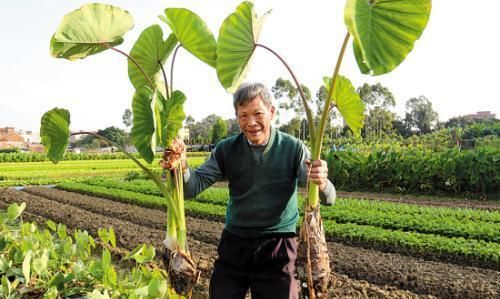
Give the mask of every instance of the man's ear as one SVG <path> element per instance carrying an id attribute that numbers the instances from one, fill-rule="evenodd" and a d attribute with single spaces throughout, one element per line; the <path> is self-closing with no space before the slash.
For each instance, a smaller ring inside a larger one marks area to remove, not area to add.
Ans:
<path id="1" fill-rule="evenodd" d="M 270 111 L 271 113 L 271 119 L 274 119 L 275 113 L 275 106 L 271 105 Z"/>

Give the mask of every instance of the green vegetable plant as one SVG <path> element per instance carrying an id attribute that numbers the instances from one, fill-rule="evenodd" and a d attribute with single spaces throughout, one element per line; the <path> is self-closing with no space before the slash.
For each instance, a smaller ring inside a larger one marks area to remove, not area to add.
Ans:
<path id="1" fill-rule="evenodd" d="M 269 47 L 257 42 L 264 17 L 258 18 L 251 2 L 242 2 L 232 14 L 227 17 L 220 28 L 217 45 L 217 54 L 216 69 L 220 84 L 229 91 L 234 91 L 244 78 L 253 54 L 257 48 L 262 48 L 272 53 L 282 62 L 289 72 L 301 96 L 309 126 L 312 160 L 320 159 L 323 137 L 329 112 L 333 107 L 338 110 L 354 134 L 358 136 L 363 124 L 363 105 L 351 82 L 345 77 L 340 75 L 340 66 L 350 38 L 352 35 L 354 53 L 359 69 L 363 74 L 376 75 L 386 74 L 398 66 L 412 49 L 415 41 L 419 38 L 426 26 L 430 14 L 431 0 L 406 1 L 402 0 L 389 1 L 377 0 L 347 0 L 344 12 L 344 18 L 347 29 L 332 76 L 323 78 L 328 93 L 319 124 L 314 124 L 311 110 L 298 79 L 284 59 Z M 298 273 L 301 280 L 302 295 L 311 298 L 326 298 L 330 272 L 329 260 L 322 221 L 319 210 L 319 190 L 317 185 L 309 182 L 304 219 L 300 230 L 298 256 Z"/>
<path id="2" fill-rule="evenodd" d="M 199 277 L 199 273 L 188 249 L 184 206 L 182 166 L 179 162 L 181 149 L 176 137 L 185 117 L 183 107 L 186 97 L 182 92 L 173 88 L 173 79 L 175 58 L 180 46 L 210 66 L 215 66 L 215 39 L 202 19 L 191 11 L 181 8 L 167 8 L 159 18 L 168 25 L 172 32 L 164 39 L 162 27 L 156 24 L 144 29 L 128 54 L 116 47 L 124 41 L 123 37 L 134 25 L 133 18 L 127 11 L 111 5 L 95 3 L 85 5 L 65 16 L 53 36 L 50 43 L 52 56 L 72 60 L 82 59 L 107 50 L 111 50 L 126 57 L 128 65 L 128 76 L 135 89 L 132 102 L 133 117 L 133 126 L 131 130 L 131 140 L 143 159 L 150 164 L 153 160 L 157 146 L 165 150 L 160 166 L 164 169 L 163 177 L 158 175 L 122 147 L 99 135 L 89 132 L 69 134 L 70 114 L 66 109 L 55 108 L 44 114 L 41 121 L 41 132 L 42 142 L 47 150 L 47 157 L 55 164 L 62 159 L 70 135 L 89 134 L 114 146 L 123 152 L 139 166 L 155 183 L 162 193 L 167 205 L 167 229 L 163 259 L 168 273 L 169 298 L 182 298 L 191 297 L 193 287 Z M 165 63 L 171 55 L 170 80 L 168 81 Z"/>

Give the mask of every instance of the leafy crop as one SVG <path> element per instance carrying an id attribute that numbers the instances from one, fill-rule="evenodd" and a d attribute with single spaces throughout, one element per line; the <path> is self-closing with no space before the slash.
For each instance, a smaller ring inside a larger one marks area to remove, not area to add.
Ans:
<path id="1" fill-rule="evenodd" d="M 155 257 L 155 251 L 152 246 L 140 245 L 123 259 L 134 261 L 120 265 L 112 256 L 116 241 L 113 229 L 105 230 L 99 230 L 99 242 L 85 231 L 77 230 L 71 234 L 63 224 L 57 224 L 51 221 L 47 221 L 45 229 L 38 228 L 36 224 L 22 221 L 21 216 L 26 204 L 19 205 L 15 204 L 10 205 L 6 211 L 0 211 L 0 274 L 1 278 L 0 297 L 8 299 L 21 298 L 45 298 L 50 299 L 75 297 L 98 298 L 166 298 L 166 285 L 165 274 L 157 267 L 153 267 L 149 265 Z"/>

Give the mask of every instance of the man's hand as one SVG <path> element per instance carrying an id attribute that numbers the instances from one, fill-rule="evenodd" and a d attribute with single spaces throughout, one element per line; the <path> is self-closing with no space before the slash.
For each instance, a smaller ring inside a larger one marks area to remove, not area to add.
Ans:
<path id="1" fill-rule="evenodd" d="M 187 170 L 186 153 L 186 147 L 182 139 L 176 137 L 172 142 L 171 147 L 165 150 L 164 153 L 163 158 L 160 162 L 160 166 L 165 169 L 171 170 L 175 168 L 180 164 L 182 165 L 182 169 L 183 173 Z"/>
<path id="2" fill-rule="evenodd" d="M 305 162 L 307 166 L 308 174 L 308 180 L 318 185 L 320 191 L 324 191 L 327 185 L 328 173 L 328 169 L 326 161 L 322 160 L 316 160 L 311 162 L 310 160 L 306 160 Z"/>

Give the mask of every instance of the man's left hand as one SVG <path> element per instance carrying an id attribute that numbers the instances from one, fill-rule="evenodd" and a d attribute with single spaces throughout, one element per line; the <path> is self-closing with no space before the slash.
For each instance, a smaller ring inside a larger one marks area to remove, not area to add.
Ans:
<path id="1" fill-rule="evenodd" d="M 328 176 L 328 169 L 326 161 L 322 160 L 316 160 L 311 162 L 310 160 L 306 160 L 306 164 L 308 168 L 308 180 L 318 185 L 320 190 L 321 191 L 322 191 L 326 188 Z"/>

